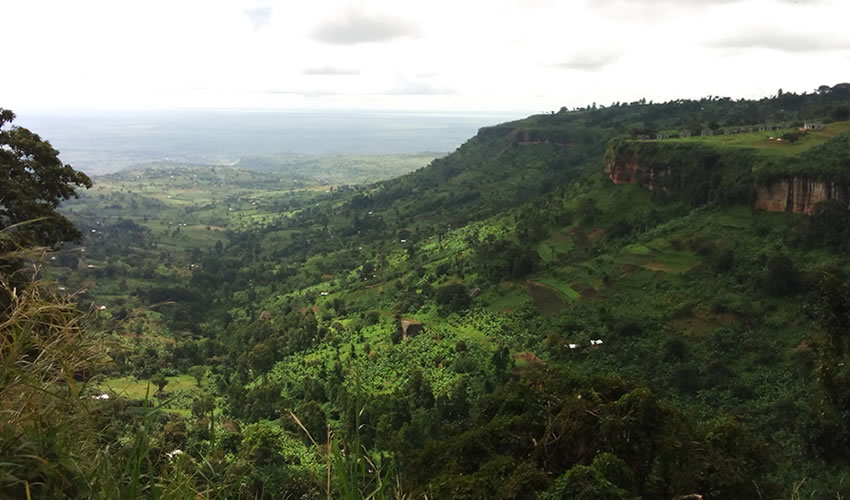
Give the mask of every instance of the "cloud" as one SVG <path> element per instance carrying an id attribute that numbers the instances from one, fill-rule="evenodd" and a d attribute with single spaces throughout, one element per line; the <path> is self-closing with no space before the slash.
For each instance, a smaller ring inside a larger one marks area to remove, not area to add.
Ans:
<path id="1" fill-rule="evenodd" d="M 457 91 L 448 87 L 434 85 L 428 82 L 405 80 L 398 80 L 394 85 L 385 91 L 343 92 L 331 90 L 289 88 L 276 88 L 257 90 L 257 93 L 269 95 L 286 95 L 313 98 L 332 96 L 364 97 L 369 96 L 439 96 L 456 95 Z"/>
<path id="2" fill-rule="evenodd" d="M 343 95 L 339 92 L 314 89 L 305 90 L 303 89 L 286 89 L 288 88 L 276 89 L 265 89 L 256 91 L 257 93 L 271 95 L 285 95 L 305 97 L 311 98 L 338 95 Z"/>
<path id="3" fill-rule="evenodd" d="M 257 8 L 246 9 L 244 12 L 253 24 L 255 30 L 258 30 L 265 26 L 270 22 L 272 11 L 272 7 L 255 7 Z"/>
<path id="4" fill-rule="evenodd" d="M 349 76 L 354 75 L 359 75 L 360 73 L 359 69 L 331 66 L 325 66 L 309 67 L 302 70 L 302 74 L 307 75 Z"/>
<path id="5" fill-rule="evenodd" d="M 607 52 L 586 52 L 580 53 L 563 62 L 552 64 L 549 66 L 560 68 L 575 70 L 579 71 L 594 72 L 598 71 L 620 59 L 621 53 L 609 51 Z"/>
<path id="6" fill-rule="evenodd" d="M 436 85 L 426 81 L 401 79 L 396 82 L 392 87 L 383 93 L 385 95 L 453 95 L 458 92 L 450 88 Z"/>
<path id="7" fill-rule="evenodd" d="M 850 43 L 846 40 L 837 40 L 833 37 L 828 35 L 815 35 L 795 33 L 791 33 L 779 28 L 773 30 L 761 28 L 732 35 L 710 42 L 706 45 L 717 48 L 746 49 L 758 48 L 771 49 L 786 52 L 804 52 L 838 50 L 850 47 Z"/>
<path id="8" fill-rule="evenodd" d="M 587 5 L 592 7 L 607 8 L 612 6 L 637 8 L 664 5 L 662 6 L 689 7 L 707 7 L 713 5 L 739 3 L 746 0 L 588 0 Z M 804 1 L 821 1 L 819 0 L 801 0 Z M 795 1 L 793 0 L 779 0 L 782 1 Z"/>
<path id="9" fill-rule="evenodd" d="M 312 37 L 316 40 L 329 44 L 350 45 L 373 42 L 381 42 L 410 37 L 414 38 L 420 36 L 421 32 L 419 26 L 404 19 L 382 15 L 370 15 L 350 9 L 346 13 L 318 24 L 312 32 Z"/>

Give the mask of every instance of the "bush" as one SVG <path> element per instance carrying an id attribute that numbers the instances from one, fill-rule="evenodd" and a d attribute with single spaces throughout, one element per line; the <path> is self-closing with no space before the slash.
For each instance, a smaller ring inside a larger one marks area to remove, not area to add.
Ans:
<path id="1" fill-rule="evenodd" d="M 806 241 L 812 246 L 823 247 L 836 251 L 847 248 L 850 237 L 850 211 L 847 207 L 847 203 L 836 199 L 831 199 L 816 204 L 812 215 L 808 220 L 808 224 Z"/>
<path id="2" fill-rule="evenodd" d="M 441 287 L 437 290 L 435 299 L 438 305 L 449 312 L 458 312 L 467 309 L 471 304 L 471 298 L 465 285 L 459 284 L 454 284 Z"/>
<path id="3" fill-rule="evenodd" d="M 766 273 L 764 281 L 764 291 L 769 295 L 778 297 L 790 295 L 798 292 L 802 289 L 802 284 L 797 270 L 792 260 L 788 257 L 782 254 L 778 254 L 773 256 L 768 260 Z"/>
<path id="4" fill-rule="evenodd" d="M 794 131 L 796 132 L 790 132 L 784 133 L 781 137 L 783 141 L 791 142 L 792 143 L 796 142 L 804 136 L 806 135 L 805 132 Z"/>
<path id="5" fill-rule="evenodd" d="M 728 272 L 734 268 L 735 260 L 734 252 L 730 249 L 726 249 L 714 253 L 709 259 L 709 265 L 714 272 L 720 274 Z"/>

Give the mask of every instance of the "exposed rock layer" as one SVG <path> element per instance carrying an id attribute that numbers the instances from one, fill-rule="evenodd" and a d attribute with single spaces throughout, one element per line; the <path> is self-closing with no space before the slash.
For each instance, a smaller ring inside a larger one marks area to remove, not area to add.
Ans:
<path id="1" fill-rule="evenodd" d="M 831 199 L 838 199 L 850 205 L 850 184 L 811 179 L 803 177 L 790 177 L 765 183 L 756 183 L 754 205 L 756 209 L 777 212 L 789 211 L 811 215 L 817 203 Z M 618 161 L 607 160 L 605 164 L 605 172 L 615 184 L 637 184 L 654 191 L 659 176 L 669 175 L 669 168 L 659 169 L 642 166 L 635 157 Z"/>
<path id="2" fill-rule="evenodd" d="M 831 199 L 837 199 L 847 203 L 850 199 L 850 193 L 848 193 L 848 185 L 820 180 L 813 180 L 801 177 L 795 177 L 775 181 L 771 183 L 756 186 L 755 208 L 773 212 L 790 211 L 811 215 L 817 203 Z"/>

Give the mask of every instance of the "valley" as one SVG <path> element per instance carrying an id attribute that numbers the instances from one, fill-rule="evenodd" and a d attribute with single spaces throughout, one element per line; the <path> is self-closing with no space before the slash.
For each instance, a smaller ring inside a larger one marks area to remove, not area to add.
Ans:
<path id="1" fill-rule="evenodd" d="M 278 498 L 285 495 L 308 498 L 665 498 L 696 493 L 712 498 L 828 498 L 847 494 L 844 483 L 850 438 L 844 382 L 850 381 L 842 339 L 846 330 L 850 235 L 846 190 L 849 122 L 830 118 L 823 129 L 784 143 L 766 138 L 774 132 L 658 140 L 638 139 L 646 129 L 663 130 L 718 121 L 736 126 L 776 118 L 795 125 L 846 108 L 850 94 L 840 86 L 830 93 L 741 101 L 714 99 L 629 104 L 546 114 L 483 128 L 451 154 L 255 158 L 230 166 L 152 163 L 94 179 L 94 186 L 59 208 L 82 232 L 83 240 L 50 253 L 44 276 L 88 314 L 87 325 L 103 348 L 97 368 L 82 389 L 86 395 L 110 395 L 95 402 L 108 425 L 98 439 L 116 443 L 125 457 L 148 456 L 145 473 L 174 498 Z M 793 200 L 775 210 L 759 201 L 767 186 L 799 177 L 830 185 L 797 209 Z"/>

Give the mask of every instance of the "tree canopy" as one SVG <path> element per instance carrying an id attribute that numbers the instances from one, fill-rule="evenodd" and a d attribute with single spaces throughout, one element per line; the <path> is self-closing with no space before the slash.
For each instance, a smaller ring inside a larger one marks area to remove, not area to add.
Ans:
<path id="1" fill-rule="evenodd" d="M 0 108 L 0 228 L 7 228 L 16 224 L 26 223 L 16 228 L 14 234 L 18 243 L 28 245 L 56 246 L 62 242 L 79 240 L 80 233 L 67 218 L 57 213 L 56 209 L 61 201 L 78 196 L 77 187 L 89 188 L 92 184 L 88 176 L 59 160 L 59 152 L 38 135 L 25 128 L 13 125 L 15 115 L 12 111 Z"/>

